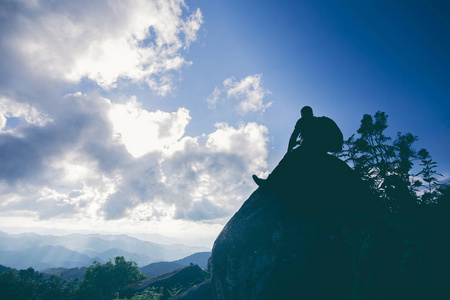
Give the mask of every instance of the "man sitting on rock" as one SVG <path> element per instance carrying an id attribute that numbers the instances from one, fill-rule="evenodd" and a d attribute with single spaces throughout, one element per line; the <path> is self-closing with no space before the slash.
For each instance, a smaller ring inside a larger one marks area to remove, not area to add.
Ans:
<path id="1" fill-rule="evenodd" d="M 327 154 L 327 152 L 341 152 L 343 144 L 343 136 L 341 131 L 334 121 L 326 117 L 314 117 L 312 107 L 306 106 L 301 109 L 301 117 L 297 122 L 289 140 L 287 153 L 266 180 L 260 178 L 255 175 L 251 176 L 259 187 L 275 177 L 276 178 L 283 174 L 287 176 L 295 176 L 295 170 L 299 161 L 298 158 L 316 157 Z"/>

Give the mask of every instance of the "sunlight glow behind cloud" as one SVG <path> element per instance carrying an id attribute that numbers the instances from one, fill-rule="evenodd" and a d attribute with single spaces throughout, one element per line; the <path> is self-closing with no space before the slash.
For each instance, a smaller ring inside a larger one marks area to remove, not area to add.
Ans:
<path id="1" fill-rule="evenodd" d="M 227 153 L 232 153 L 241 156 L 251 162 L 252 168 L 263 168 L 267 167 L 266 159 L 268 155 L 268 151 L 266 147 L 268 130 L 265 126 L 254 123 L 249 123 L 245 125 L 240 125 L 238 129 L 229 126 L 225 123 L 217 123 L 216 126 L 217 129 L 214 133 L 210 134 L 207 143 L 207 147 L 219 151 Z"/>
<path id="2" fill-rule="evenodd" d="M 18 49 L 28 65 L 35 69 L 45 70 L 46 75 L 56 79 L 62 78 L 71 82 L 78 82 L 85 77 L 89 78 L 105 89 L 116 87 L 118 78 L 128 79 L 138 83 L 145 82 L 158 93 L 164 95 L 172 89 L 171 72 L 180 70 L 182 66 L 192 64 L 184 60 L 180 50 L 188 49 L 190 44 L 196 40 L 196 34 L 203 22 L 203 17 L 199 8 L 185 18 L 183 11 L 188 9 L 182 0 L 152 1 L 133 1 L 133 5 L 122 1 L 98 1 L 87 1 L 59 2 L 55 8 L 50 2 L 44 1 L 36 5 L 27 6 L 15 20 L 19 32 L 7 38 L 10 47 Z"/>
<path id="3" fill-rule="evenodd" d="M 124 104 L 112 104 L 109 116 L 113 124 L 114 131 L 117 136 L 124 144 L 129 152 L 135 157 L 139 157 L 153 151 L 162 151 L 179 140 L 184 135 L 185 129 L 191 118 L 187 109 L 180 107 L 176 113 L 167 113 L 159 110 L 155 112 L 150 112 L 142 108 L 142 105 L 136 101 L 134 97 L 130 101 Z"/>
<path id="4" fill-rule="evenodd" d="M 0 2 L 1 26 L 0 48 L 2 52 L 0 86 L 0 182 L 1 225 L 7 219 L 50 227 L 52 223 L 65 228 L 108 227 L 135 228 L 151 223 L 154 228 L 200 228 L 213 228 L 216 233 L 253 189 L 252 174 L 264 172 L 267 167 L 269 134 L 267 127 L 242 116 L 252 112 L 262 113 L 271 104 L 264 101 L 270 91 L 263 86 L 261 74 L 249 76 L 239 81 L 231 77 L 215 90 L 213 104 L 227 101 L 237 103 L 233 121 L 208 124 L 197 115 L 198 107 L 192 104 L 196 99 L 185 102 L 180 94 L 168 100 L 166 108 L 158 110 L 158 101 L 173 90 L 182 68 L 193 63 L 184 58 L 204 22 L 201 9 L 190 10 L 182 0 L 152 0 L 131 2 L 98 0 L 82 1 L 48 1 L 20 2 L 10 5 Z M 193 134 L 186 131 L 192 122 L 205 127 Z"/>

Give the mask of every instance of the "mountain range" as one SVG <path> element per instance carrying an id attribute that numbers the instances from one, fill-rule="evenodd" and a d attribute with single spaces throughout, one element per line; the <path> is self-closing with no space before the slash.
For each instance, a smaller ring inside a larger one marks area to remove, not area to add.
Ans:
<path id="1" fill-rule="evenodd" d="M 145 266 L 139 268 L 141 272 L 145 274 L 149 278 L 151 278 L 174 271 L 186 266 L 193 264 L 197 265 L 203 269 L 207 269 L 208 260 L 211 255 L 211 252 L 198 252 L 179 260 L 169 262 L 165 261 L 152 263 Z M 67 268 L 59 267 L 57 268 L 51 268 L 40 270 L 41 273 L 48 276 L 53 275 L 62 276 L 62 278 L 66 280 L 73 279 L 77 279 L 80 281 L 83 279 L 86 267 Z M 0 274 L 8 269 L 0 265 Z"/>
<path id="2" fill-rule="evenodd" d="M 17 269 L 25 269 L 31 267 L 37 270 L 60 267 L 65 268 L 78 268 L 89 266 L 94 260 L 103 263 L 117 256 L 123 256 L 128 260 L 133 260 L 141 267 L 156 262 L 177 260 L 197 252 L 211 251 L 206 247 L 196 247 L 179 244 L 170 245 L 166 245 L 140 240 L 136 238 L 125 235 L 77 234 L 73 234 L 60 236 L 46 235 L 41 235 L 33 233 L 11 234 L 0 232 L 0 264 L 9 267 Z"/>

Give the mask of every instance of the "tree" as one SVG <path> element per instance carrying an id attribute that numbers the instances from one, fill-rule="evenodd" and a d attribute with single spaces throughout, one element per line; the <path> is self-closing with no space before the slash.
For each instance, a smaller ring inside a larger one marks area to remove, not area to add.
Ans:
<path id="1" fill-rule="evenodd" d="M 135 262 L 131 261 L 126 261 L 124 257 L 120 256 L 114 258 L 114 263 L 110 261 L 104 264 L 97 262 L 95 262 L 87 268 L 83 279 L 80 284 L 77 291 L 78 298 L 83 299 L 112 299 L 119 290 L 129 284 L 147 278 L 144 274 L 140 272 Z"/>
<path id="2" fill-rule="evenodd" d="M 387 127 L 387 115 L 383 112 L 379 111 L 373 116 L 366 114 L 362 118 L 360 127 L 356 132 L 361 136 L 357 138 L 353 134 L 345 143 L 347 148 L 344 153 L 344 157 L 347 157 L 346 161 L 352 163 L 355 170 L 360 174 L 362 179 L 368 183 L 372 190 L 382 196 L 384 192 L 383 183 L 386 176 L 392 173 L 392 161 L 395 155 L 395 147 L 386 143 L 392 138 L 385 136 L 384 131 Z"/>
<path id="3" fill-rule="evenodd" d="M 421 196 L 422 201 L 426 204 L 436 204 L 439 193 L 437 189 L 439 186 L 437 176 L 442 176 L 442 174 L 437 173 L 436 169 L 437 167 L 437 163 L 433 161 L 429 153 L 426 149 L 422 149 L 418 151 L 418 156 L 421 161 L 422 170 L 416 175 L 422 175 L 423 181 L 427 183 L 426 192 Z"/>
<path id="4" fill-rule="evenodd" d="M 360 127 L 357 131 L 358 136 L 352 135 L 345 143 L 344 150 L 339 156 L 344 158 L 346 162 L 350 163 L 363 180 L 367 182 L 372 191 L 388 204 L 392 211 L 398 211 L 399 207 L 411 204 L 420 201 L 427 204 L 435 203 L 439 193 L 437 175 L 441 175 L 436 172 L 437 163 L 432 160 L 427 149 L 422 149 L 417 153 L 412 146 L 419 138 L 411 133 L 404 133 L 398 132 L 394 143 L 389 143 L 392 139 L 384 134 L 387 127 L 387 115 L 379 110 L 373 117 L 367 113 L 362 118 Z M 414 165 L 414 160 L 421 159 L 422 171 L 415 175 L 411 173 Z M 427 189 L 423 195 L 419 197 L 422 181 L 414 178 L 421 175 L 423 182 L 427 183 Z"/>
<path id="5" fill-rule="evenodd" d="M 61 277 L 53 276 L 47 279 L 41 274 L 30 268 L 27 269 L 18 271 L 14 270 L 9 270 L 0 275 L 0 291 L 1 299 L 29 300 L 38 299 L 43 299 L 68 300 L 73 299 L 74 284 L 70 281 L 64 281 Z"/>
<path id="6" fill-rule="evenodd" d="M 402 134 L 398 131 L 396 140 L 394 141 L 394 145 L 396 152 L 396 156 L 394 162 L 395 166 L 395 170 L 397 173 L 405 183 L 410 183 L 410 172 L 414 164 L 413 161 L 416 157 L 417 153 L 412 147 L 413 143 L 417 141 L 418 137 L 411 134 L 411 133 Z"/>

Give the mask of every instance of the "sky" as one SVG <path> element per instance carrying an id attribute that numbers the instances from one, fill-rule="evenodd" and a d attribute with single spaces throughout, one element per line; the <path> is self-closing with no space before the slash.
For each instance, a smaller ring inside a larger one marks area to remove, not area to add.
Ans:
<path id="1" fill-rule="evenodd" d="M 413 147 L 428 149 L 444 179 L 450 175 L 450 20 L 450 4 L 446 1 L 325 1 L 149 0 L 129 1 L 83 0 L 77 1 L 1 0 L 0 9 L 0 230 L 62 233 L 85 232 L 140 234 L 159 234 L 175 238 L 213 241 L 224 225 L 256 188 L 250 175 L 267 176 L 286 152 L 289 137 L 304 105 L 310 105 L 317 116 L 328 116 L 337 122 L 346 138 L 356 133 L 363 115 L 384 111 L 388 116 L 388 135 L 394 138 L 398 132 L 411 132 L 419 138 Z"/>

